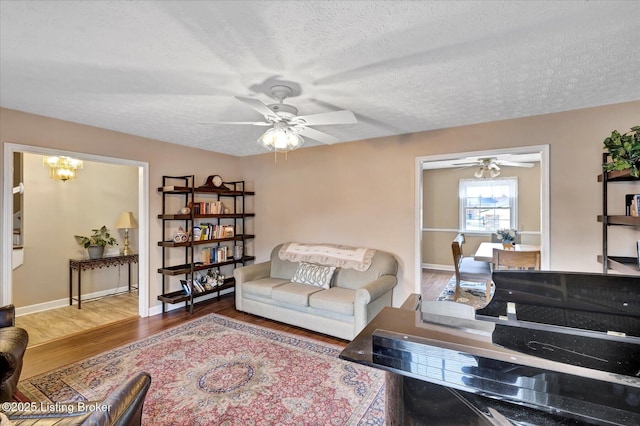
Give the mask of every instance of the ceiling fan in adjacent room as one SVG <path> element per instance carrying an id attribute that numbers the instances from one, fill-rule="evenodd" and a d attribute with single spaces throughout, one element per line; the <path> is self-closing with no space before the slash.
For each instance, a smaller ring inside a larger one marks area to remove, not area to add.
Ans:
<path id="1" fill-rule="evenodd" d="M 479 158 L 477 159 L 469 159 L 469 161 L 453 164 L 457 166 L 468 167 L 478 166 L 478 168 L 474 174 L 475 178 L 496 177 L 500 175 L 500 165 L 514 167 L 524 167 L 529 168 L 534 166 L 534 163 L 516 162 L 494 158 Z"/>
<path id="2" fill-rule="evenodd" d="M 356 124 L 357 120 L 354 114 L 348 110 L 343 110 L 307 115 L 298 115 L 298 109 L 291 105 L 284 103 L 285 99 L 293 94 L 291 87 L 283 85 L 275 85 L 270 88 L 270 94 L 279 102 L 267 105 L 257 98 L 237 96 L 235 97 L 264 116 L 265 121 L 251 122 L 226 122 L 204 123 L 200 124 L 231 124 L 265 126 L 270 127 L 257 141 L 268 150 L 285 151 L 290 151 L 298 148 L 304 144 L 303 136 L 313 139 L 326 144 L 331 144 L 339 142 L 338 138 L 308 126 L 347 124 Z"/>

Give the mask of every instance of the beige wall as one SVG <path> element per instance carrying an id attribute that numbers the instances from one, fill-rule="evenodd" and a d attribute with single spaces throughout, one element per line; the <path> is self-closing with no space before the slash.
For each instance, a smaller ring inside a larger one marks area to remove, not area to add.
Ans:
<path id="1" fill-rule="evenodd" d="M 287 161 L 278 160 L 274 165 L 273 155 L 261 155 L 242 159 L 245 178 L 255 181 L 257 195 L 257 256 L 265 260 L 270 249 L 279 242 L 293 240 L 314 242 L 327 241 L 373 247 L 390 251 L 400 262 L 399 284 L 394 293 L 394 305 L 399 305 L 415 288 L 415 266 L 420 260 L 420 254 L 415 252 L 417 231 L 415 227 L 415 158 L 422 156 L 504 148 L 550 144 L 550 230 L 551 238 L 550 268 L 557 270 L 597 272 L 601 270 L 595 259 L 601 248 L 601 225 L 595 220 L 600 208 L 601 189 L 595 177 L 600 173 L 602 141 L 614 129 L 625 130 L 640 122 L 640 101 L 623 104 L 405 135 L 340 144 L 308 148 L 291 153 Z M 640 239 L 640 231 L 627 229 L 621 240 L 618 254 L 633 253 L 633 241 Z M 639 192 L 638 184 L 628 184 L 626 190 L 619 186 L 618 191 Z"/>
<path id="2" fill-rule="evenodd" d="M 157 191 L 162 175 L 177 175 L 196 174 L 196 183 L 204 183 L 206 177 L 212 174 L 219 174 L 228 180 L 243 178 L 239 166 L 240 159 L 235 157 L 134 136 L 44 117 L 23 113 L 18 111 L 0 108 L 0 142 L 11 143 L 117 158 L 149 163 L 149 276 L 150 284 L 149 303 L 151 307 L 158 305 L 157 295 L 161 293 L 161 278 L 157 271 L 161 264 L 161 249 L 156 244 L 161 238 L 161 222 L 156 218 L 161 209 L 161 199 Z M 0 161 L 4 162 L 4 147 L 0 154 Z M 176 291 L 179 287 L 179 282 L 172 282 Z"/>
<path id="3" fill-rule="evenodd" d="M 441 265 L 453 268 L 451 248 L 451 242 L 456 235 L 459 228 L 459 180 L 464 179 L 472 179 L 477 168 L 448 168 L 425 170 L 423 174 L 423 228 L 428 228 L 422 234 L 422 264 Z M 522 243 L 529 244 L 540 244 L 540 163 L 535 162 L 532 168 L 524 168 L 501 166 L 501 172 L 500 177 L 518 177 L 518 228 L 521 232 Z M 482 241 L 491 241 L 491 234 L 465 234 L 464 254 L 469 255 L 475 252 Z"/>
<path id="4" fill-rule="evenodd" d="M 267 259 L 273 246 L 284 241 L 331 242 L 379 248 L 393 253 L 400 261 L 399 284 L 394 293 L 394 305 L 399 306 L 415 288 L 414 269 L 421 257 L 415 250 L 415 158 L 421 156 L 544 144 L 550 144 L 550 163 L 551 269 L 575 271 L 600 271 L 595 259 L 601 244 L 601 225 L 595 221 L 600 208 L 600 186 L 595 179 L 600 169 L 603 139 L 614 129 L 624 130 L 640 122 L 640 101 L 623 104 L 405 135 L 326 146 L 311 147 L 290 153 L 287 162 L 281 156 L 275 164 L 273 154 L 237 158 L 7 110 L 0 110 L 0 141 L 35 145 L 150 162 L 150 304 L 155 306 L 161 280 L 156 271 L 162 260 L 156 242 L 160 237 L 160 224 L 156 217 L 160 209 L 160 198 L 155 190 L 163 174 L 185 174 L 194 172 L 202 178 L 209 174 L 219 173 L 226 179 L 243 178 L 251 183 L 256 191 L 255 206 L 255 254 L 259 261 Z M 620 237 L 619 244 L 624 247 L 618 254 L 632 253 L 632 241 L 640 239 L 640 231 L 631 231 Z M 629 188 L 618 187 L 617 191 L 639 192 L 637 184 Z"/>

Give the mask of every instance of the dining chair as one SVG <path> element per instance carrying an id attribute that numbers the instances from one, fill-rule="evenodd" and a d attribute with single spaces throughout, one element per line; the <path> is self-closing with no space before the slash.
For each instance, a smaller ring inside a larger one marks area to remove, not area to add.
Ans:
<path id="1" fill-rule="evenodd" d="M 495 270 L 504 269 L 522 269 L 527 270 L 531 269 L 536 270 L 540 270 L 541 254 L 540 250 L 530 251 L 504 250 L 495 248 L 493 250 L 493 266 Z"/>
<path id="2" fill-rule="evenodd" d="M 480 282 L 486 283 L 486 300 L 490 301 L 491 279 L 491 267 L 489 262 L 481 261 L 477 261 L 471 257 L 464 257 L 462 247 L 464 241 L 464 234 L 458 234 L 452 243 L 452 249 L 456 281 L 454 297 L 454 302 L 459 298 L 460 286 L 461 281 Z"/>

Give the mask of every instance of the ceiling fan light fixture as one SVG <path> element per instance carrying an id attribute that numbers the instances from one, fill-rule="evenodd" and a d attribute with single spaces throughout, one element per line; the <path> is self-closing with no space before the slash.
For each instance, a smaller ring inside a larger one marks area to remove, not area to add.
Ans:
<path id="1" fill-rule="evenodd" d="M 500 169 L 495 163 L 486 161 L 480 165 L 478 169 L 474 174 L 475 177 L 479 179 L 489 177 L 494 178 L 500 176 Z"/>
<path id="2" fill-rule="evenodd" d="M 274 127 L 269 129 L 258 139 L 258 143 L 266 149 L 270 151 L 291 151 L 301 147 L 304 143 L 304 139 L 288 126 L 277 125 L 281 123 L 277 123 Z"/>

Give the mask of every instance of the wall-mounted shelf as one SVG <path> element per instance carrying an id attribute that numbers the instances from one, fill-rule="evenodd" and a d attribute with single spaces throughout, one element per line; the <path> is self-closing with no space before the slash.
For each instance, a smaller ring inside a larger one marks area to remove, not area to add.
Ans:
<path id="1" fill-rule="evenodd" d="M 612 270 L 625 275 L 636 275 L 640 276 L 640 270 L 637 257 L 611 256 L 609 253 L 609 239 L 608 230 L 609 226 L 613 226 L 640 227 L 640 217 L 625 215 L 608 215 L 608 186 L 610 183 L 623 182 L 640 182 L 640 178 L 632 177 L 629 170 L 615 171 L 606 172 L 603 167 L 603 173 L 598 176 L 598 182 L 602 182 L 602 215 L 597 215 L 597 220 L 602 223 L 602 255 L 598 255 L 598 260 L 603 266 L 603 273 L 607 274 Z M 602 157 L 602 165 L 606 164 L 609 157 L 609 153 L 604 153 Z"/>

